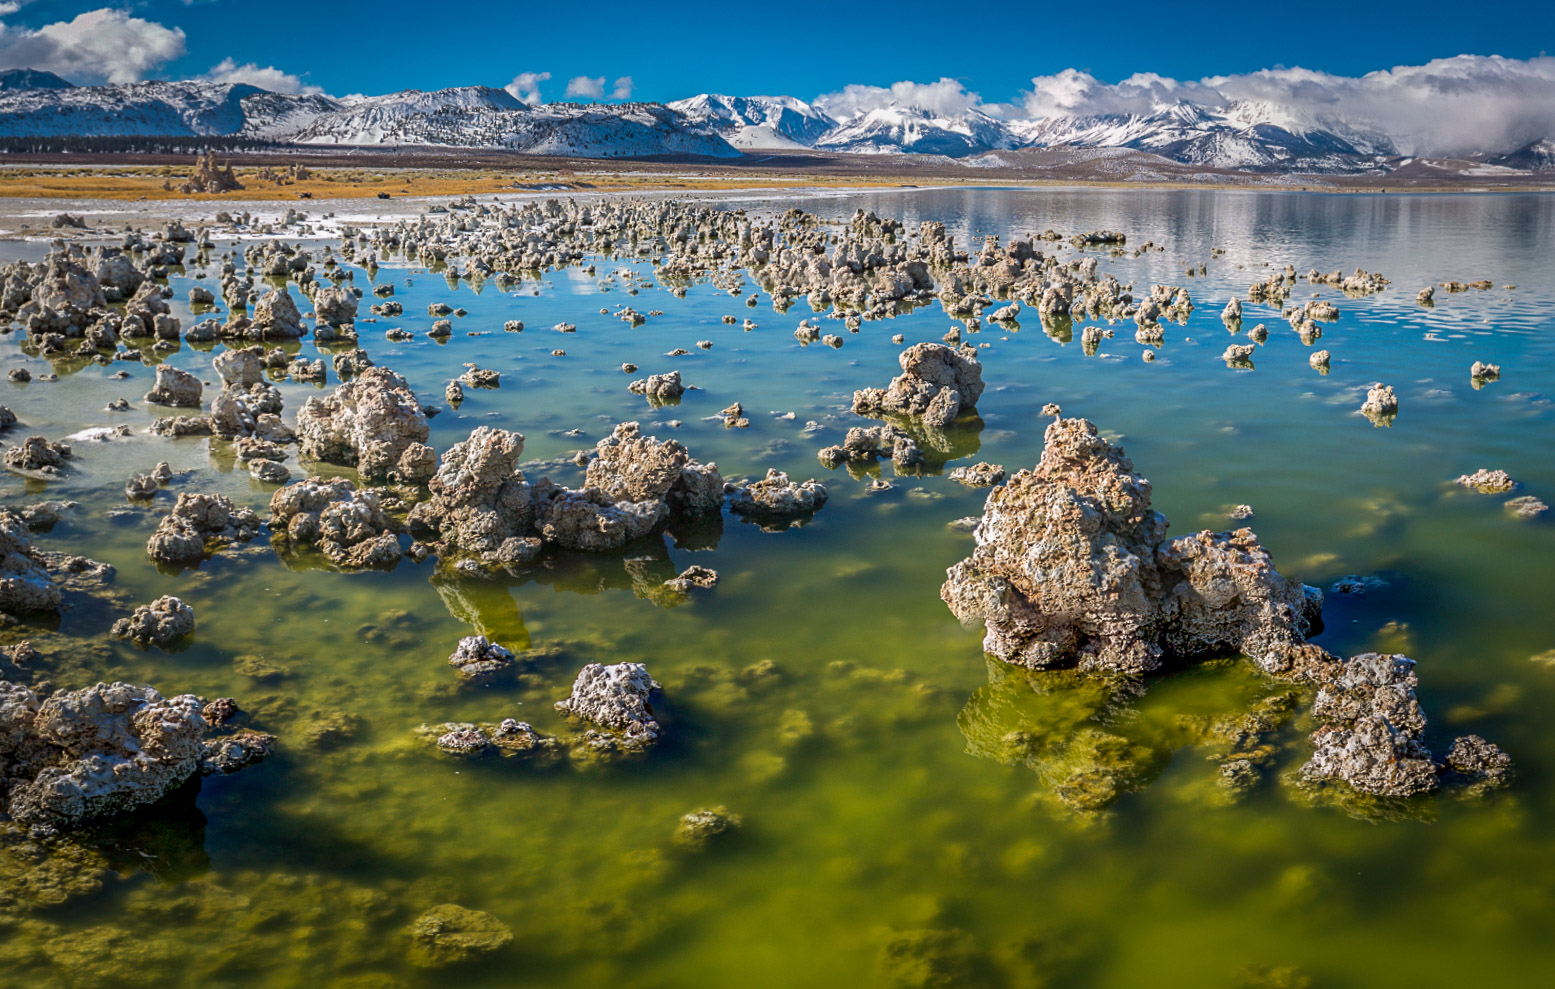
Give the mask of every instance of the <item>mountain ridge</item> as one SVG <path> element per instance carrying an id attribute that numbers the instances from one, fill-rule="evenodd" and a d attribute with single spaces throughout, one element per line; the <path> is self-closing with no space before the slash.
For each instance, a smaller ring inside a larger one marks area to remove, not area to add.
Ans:
<path id="1" fill-rule="evenodd" d="M 1182 100 L 1154 104 L 1146 111 L 1004 119 L 974 108 L 946 111 L 896 102 L 842 113 L 788 96 L 735 96 L 707 93 L 668 103 L 526 104 L 501 88 L 473 86 L 347 98 L 273 92 L 243 83 L 194 80 L 77 87 L 51 73 L 20 69 L 0 73 L 0 138 L 97 137 L 231 137 L 302 146 L 471 148 L 584 158 L 667 156 L 735 158 L 747 152 L 813 150 L 839 154 L 910 154 L 938 156 L 996 169 L 998 152 L 1026 149 L 1134 149 L 1191 165 L 1258 173 L 1383 174 L 1400 165 L 1402 156 L 1389 138 L 1336 112 L 1318 113 L 1269 101 L 1238 100 L 1214 107 Z M 1555 171 L 1555 140 L 1545 138 L 1516 149 L 1489 149 L 1462 158 L 1497 167 L 1536 172 Z"/>

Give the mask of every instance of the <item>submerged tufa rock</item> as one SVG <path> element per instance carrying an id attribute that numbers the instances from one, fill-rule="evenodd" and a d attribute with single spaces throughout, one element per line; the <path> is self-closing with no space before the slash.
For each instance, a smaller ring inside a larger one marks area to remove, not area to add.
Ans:
<path id="1" fill-rule="evenodd" d="M 178 598 L 164 595 L 150 604 L 137 607 L 131 617 L 120 619 L 114 623 L 111 630 L 114 637 L 127 638 L 143 645 L 151 644 L 165 645 L 191 634 L 195 627 L 194 609 Z"/>
<path id="2" fill-rule="evenodd" d="M 607 666 L 591 662 L 579 672 L 569 697 L 556 703 L 556 710 L 611 731 L 622 746 L 631 749 L 646 748 L 660 737 L 662 730 L 648 702 L 651 694 L 661 686 L 652 679 L 644 665 L 639 663 L 624 663 Z"/>
<path id="3" fill-rule="evenodd" d="M 904 372 L 892 380 L 886 389 L 869 388 L 856 391 L 853 398 L 853 412 L 875 417 L 902 416 L 921 418 L 926 425 L 941 427 L 948 425 L 963 411 L 974 408 L 984 389 L 980 366 L 971 347 L 957 349 L 934 343 L 920 343 L 903 352 L 898 359 Z"/>
<path id="4" fill-rule="evenodd" d="M 297 432 L 301 455 L 323 462 L 356 467 L 364 479 L 424 482 L 435 470 L 435 456 L 425 444 L 430 432 L 427 417 L 404 378 L 385 367 L 368 367 L 350 381 L 340 384 L 328 398 L 310 398 L 297 413 Z"/>
<path id="5" fill-rule="evenodd" d="M 1083 669 L 1141 672 L 1157 668 L 1166 654 L 1192 655 L 1234 648 L 1245 652 L 1266 672 L 1299 677 L 1326 653 L 1304 644 L 1320 609 L 1321 592 L 1280 575 L 1250 529 L 1218 534 L 1206 531 L 1168 541 L 1166 519 L 1150 507 L 1150 483 L 1138 475 L 1122 450 L 1106 442 L 1087 419 L 1058 419 L 1048 427 L 1043 457 L 1034 470 L 1019 472 L 991 492 L 977 531 L 974 555 L 951 568 L 940 595 L 963 623 L 986 622 L 985 651 L 1006 661 L 1039 668 L 1075 662 Z"/>

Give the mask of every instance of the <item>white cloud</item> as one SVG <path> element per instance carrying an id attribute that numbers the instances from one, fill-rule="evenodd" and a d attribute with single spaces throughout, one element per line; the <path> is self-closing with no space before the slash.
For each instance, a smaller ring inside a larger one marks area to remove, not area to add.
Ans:
<path id="1" fill-rule="evenodd" d="M 814 101 L 814 105 L 838 120 L 847 120 L 881 107 L 896 106 L 915 107 L 941 114 L 954 114 L 973 109 L 997 113 L 1000 108 L 984 105 L 977 93 L 969 91 L 958 81 L 945 76 L 933 83 L 897 82 L 888 87 L 852 84 L 840 91 L 822 95 Z"/>
<path id="2" fill-rule="evenodd" d="M 83 12 L 71 20 L 47 24 L 35 30 L 0 24 L 0 69 L 32 68 L 54 72 L 73 81 L 123 83 L 139 81 L 164 64 L 186 54 L 184 31 L 131 16 L 120 10 L 102 9 Z"/>
<path id="3" fill-rule="evenodd" d="M 603 98 L 604 92 L 605 77 L 596 77 L 578 76 L 569 80 L 564 94 L 568 97 L 577 97 L 593 99 Z"/>
<path id="4" fill-rule="evenodd" d="M 551 72 L 536 73 L 532 72 L 524 72 L 517 75 L 505 88 L 508 93 L 521 102 L 530 105 L 539 105 L 542 101 L 539 84 L 551 79 Z"/>
<path id="5" fill-rule="evenodd" d="M 1492 56 L 1461 55 L 1416 66 L 1400 66 L 1352 78 L 1299 68 L 1276 68 L 1238 75 L 1208 77 L 1198 81 L 1180 81 L 1151 74 L 1136 74 L 1116 84 L 1103 83 L 1084 71 L 1072 70 L 1032 79 L 1033 89 L 1024 95 L 1022 109 L 1031 119 L 1068 114 L 1149 113 L 1153 104 L 1178 100 L 1219 107 L 1236 100 L 1263 101 L 1308 119 L 1335 120 L 1386 136 L 1402 154 L 1450 155 L 1513 151 L 1537 139 L 1555 136 L 1555 57 L 1541 56 L 1522 61 Z"/>
<path id="6" fill-rule="evenodd" d="M 631 76 L 624 76 L 616 79 L 613 84 L 610 98 L 617 100 L 626 100 L 630 99 L 633 89 L 633 80 Z"/>
<path id="7" fill-rule="evenodd" d="M 252 62 L 239 65 L 230 56 L 210 69 L 204 78 L 218 83 L 243 83 L 276 93 L 309 95 L 322 94 L 324 89 L 317 86 L 304 84 L 299 77 L 274 67 L 261 67 Z"/>

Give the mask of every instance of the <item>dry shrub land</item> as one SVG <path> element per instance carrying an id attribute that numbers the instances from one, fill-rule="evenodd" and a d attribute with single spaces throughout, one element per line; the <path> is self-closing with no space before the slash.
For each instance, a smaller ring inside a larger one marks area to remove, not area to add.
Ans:
<path id="1" fill-rule="evenodd" d="M 713 190 L 750 188 L 873 187 L 921 184 L 1010 185 L 1232 186 L 1345 192 L 1503 190 L 1531 191 L 1555 188 L 1551 175 L 1535 173 L 1488 178 L 1465 168 L 1438 167 L 1425 171 L 1409 165 L 1387 175 L 1331 176 L 1271 175 L 1191 166 L 1138 151 L 1100 157 L 1070 148 L 1001 153 L 1004 167 L 981 167 L 947 159 L 913 155 L 835 155 L 811 152 L 788 152 L 729 161 L 665 159 L 582 160 L 450 149 L 240 152 L 218 159 L 222 170 L 229 166 L 242 188 L 207 192 L 187 190 L 201 163 L 191 156 L 141 153 L 15 154 L 5 156 L 0 173 L 0 197 L 117 200 L 209 198 L 242 201 L 431 196 L 570 189 L 627 192 L 661 189 Z"/>

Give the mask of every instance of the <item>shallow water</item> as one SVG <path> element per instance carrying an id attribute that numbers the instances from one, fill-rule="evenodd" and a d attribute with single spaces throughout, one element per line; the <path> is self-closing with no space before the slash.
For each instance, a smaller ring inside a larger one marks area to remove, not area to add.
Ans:
<path id="1" fill-rule="evenodd" d="M 158 573 L 144 556 L 144 539 L 180 490 L 217 490 L 262 510 L 271 494 L 204 438 L 80 444 L 71 476 L 44 487 L 9 476 L 5 503 L 43 495 L 83 504 L 39 544 L 112 562 L 128 602 L 176 592 L 197 610 L 194 643 L 172 654 L 100 638 L 125 603 L 73 601 L 56 632 L 29 628 L 61 687 L 118 678 L 239 700 L 255 725 L 280 735 L 281 755 L 100 838 L 114 873 L 57 909 L 0 912 L 0 961 L 17 984 L 721 986 L 1005 985 L 1198 987 L 1247 983 L 1249 966 L 1296 967 L 1320 986 L 1530 985 L 1555 959 L 1545 928 L 1555 897 L 1551 811 L 1555 669 L 1530 658 L 1555 647 L 1549 607 L 1555 527 L 1513 519 L 1501 502 L 1448 483 L 1476 467 L 1505 468 L 1534 496 L 1555 495 L 1550 433 L 1555 377 L 1555 198 L 1528 196 L 1331 196 L 1244 192 L 907 190 L 812 200 L 805 208 L 841 220 L 861 206 L 908 222 L 943 219 L 958 236 L 1115 228 L 1165 251 L 1101 262 L 1123 282 L 1183 284 L 1198 307 L 1148 364 L 1125 326 L 1093 356 L 1030 318 L 1017 331 L 985 326 L 983 424 L 959 432 L 951 462 L 1031 466 L 1041 452 L 1044 403 L 1090 418 L 1127 449 L 1177 533 L 1227 526 L 1226 509 L 1244 502 L 1281 571 L 1325 587 L 1344 574 L 1381 575 L 1388 587 L 1362 596 L 1329 596 L 1320 644 L 1340 655 L 1384 647 L 1417 659 L 1433 749 L 1470 730 L 1500 743 L 1519 766 L 1513 788 L 1477 801 L 1450 794 L 1386 807 L 1313 805 L 1287 782 L 1309 755 L 1301 716 L 1276 731 L 1277 767 L 1238 802 L 1214 784 L 1218 744 L 1198 727 L 1286 691 L 1228 660 L 1157 678 L 1137 697 L 1062 674 L 992 668 L 936 596 L 946 568 L 970 552 L 971 538 L 946 523 L 979 512 L 985 494 L 935 476 L 897 478 L 884 494 L 814 456 L 851 426 L 850 393 L 896 373 L 894 334 L 935 341 L 953 324 L 936 306 L 847 333 L 841 350 L 794 341 L 803 302 L 783 315 L 699 283 L 681 301 L 652 285 L 650 266 L 599 259 L 599 277 L 629 267 L 648 279 L 639 293 L 571 268 L 507 293 L 388 263 L 406 318 L 358 323 L 362 345 L 434 403 L 466 361 L 502 371 L 503 384 L 432 420 L 439 450 L 486 423 L 524 432 L 529 458 L 564 458 L 630 418 L 737 477 L 776 467 L 826 481 L 833 497 L 809 525 L 774 534 L 737 520 L 605 557 L 553 557 L 521 580 L 458 580 L 405 560 L 393 572 L 342 575 L 277 557 L 262 540 L 183 575 Z M 420 723 L 520 717 L 549 732 L 579 665 L 643 660 L 663 686 L 668 741 L 642 761 L 585 770 L 445 758 L 414 737 Z M 1221 307 L 1283 264 L 1383 272 L 1393 287 L 1363 299 L 1301 282 L 1290 303 L 1321 293 L 1343 313 L 1310 348 L 1270 309 L 1246 303 L 1243 327 L 1269 326 L 1250 372 L 1227 369 Z M 150 367 L 59 365 L 60 381 L 3 386 L 22 435 L 149 421 Z M 472 969 L 422 971 L 406 963 L 404 928 L 426 908 L 449 901 L 492 913 L 514 929 L 513 946 Z M 1127 741 L 1125 793 L 1098 813 L 1075 812 L 1054 794 L 1100 732 Z M 472 628 L 535 654 L 515 684 L 462 686 L 444 659 Z M 680 814 L 718 804 L 744 817 L 734 839 L 693 854 L 670 841 Z M 109 520 L 127 475 L 165 459 L 184 474 L 147 510 Z M 626 390 L 625 360 L 648 374 L 678 368 L 695 391 L 657 411 Z M 668 609 L 648 592 L 692 562 L 722 574 L 714 593 Z M 1402 410 L 1389 429 L 1356 414 L 1371 381 L 1393 384 Z M 435 301 L 469 309 L 442 346 L 422 336 Z M 1424 284 L 1484 277 L 1498 287 L 1413 303 Z M 184 345 L 169 361 L 214 381 L 209 353 Z M 1502 380 L 1476 390 L 1467 370 L 1475 359 L 1502 364 Z M 738 399 L 752 421 L 747 431 L 706 419 Z M 636 330 L 598 309 L 666 310 Z M 289 418 L 317 386 L 282 384 Z M 0 363 L 49 369 L 0 340 Z M 1315 348 L 1334 354 L 1327 376 L 1306 364 Z M 180 301 L 194 282 L 194 267 L 170 280 Z M 121 394 L 136 404 L 129 414 L 98 411 Z M 418 332 L 408 344 L 383 339 L 391 325 Z"/>

